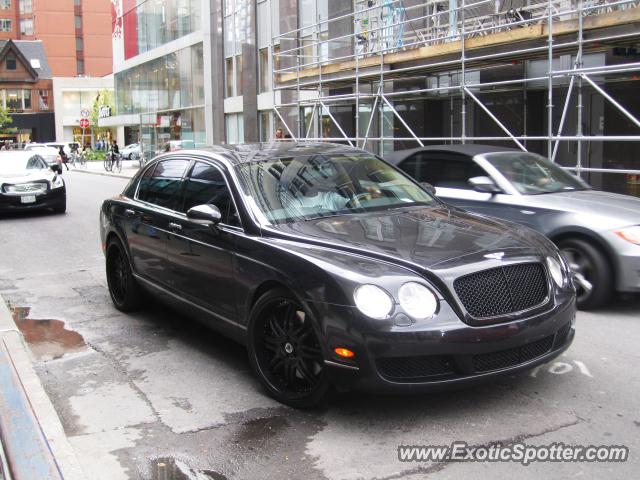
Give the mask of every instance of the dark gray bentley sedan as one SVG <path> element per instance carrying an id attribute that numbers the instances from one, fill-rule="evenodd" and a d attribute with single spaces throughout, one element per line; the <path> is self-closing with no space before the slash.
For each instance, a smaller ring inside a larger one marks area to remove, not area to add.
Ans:
<path id="1" fill-rule="evenodd" d="M 536 366 L 551 359 L 567 349 L 574 337 L 575 293 L 568 269 L 554 244 L 529 228 L 464 212 L 442 203 L 395 167 L 364 151 L 331 144 L 282 143 L 268 146 L 244 146 L 175 152 L 162 155 L 143 167 L 120 196 L 105 201 L 99 218 L 109 290 L 115 307 L 124 311 L 140 306 L 144 289 L 247 346 L 251 366 L 269 393 L 279 401 L 299 408 L 320 403 L 331 388 L 388 391 L 419 391 L 473 383 Z"/>

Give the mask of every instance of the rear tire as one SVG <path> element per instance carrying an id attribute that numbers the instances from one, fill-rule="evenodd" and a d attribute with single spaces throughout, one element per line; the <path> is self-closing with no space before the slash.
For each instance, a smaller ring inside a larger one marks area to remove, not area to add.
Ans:
<path id="1" fill-rule="evenodd" d="M 576 285 L 577 305 L 579 310 L 590 310 L 600 308 L 608 302 L 613 292 L 613 286 L 614 282 L 612 269 L 605 255 L 596 247 L 587 241 L 576 238 L 569 238 L 558 241 L 558 246 L 571 269 L 574 276 L 574 284 Z"/>
<path id="2" fill-rule="evenodd" d="M 143 294 L 142 290 L 133 276 L 129 260 L 120 241 L 114 239 L 108 243 L 106 258 L 106 273 L 109 291 L 113 304 L 118 310 L 126 312 L 134 310 L 140 307 L 142 302 Z"/>
<path id="3" fill-rule="evenodd" d="M 274 289 L 261 296 L 251 310 L 248 333 L 248 353 L 252 368 L 262 384 L 271 396 L 280 402 L 296 408 L 310 408 L 322 405 L 329 393 L 331 386 L 325 367 L 319 338 L 313 321 L 295 297 L 285 289 Z"/>

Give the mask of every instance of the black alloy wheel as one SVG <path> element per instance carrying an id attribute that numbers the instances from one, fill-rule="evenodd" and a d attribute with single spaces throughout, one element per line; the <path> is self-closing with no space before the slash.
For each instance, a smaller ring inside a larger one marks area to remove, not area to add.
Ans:
<path id="1" fill-rule="evenodd" d="M 607 260 L 599 250 L 587 241 L 575 238 L 568 238 L 557 243 L 565 260 L 570 267 L 576 289 L 577 307 L 582 310 L 589 310 L 599 308 L 606 304 L 612 294 L 613 277 L 611 268 Z"/>
<path id="2" fill-rule="evenodd" d="M 112 240 L 109 244 L 107 249 L 106 264 L 106 273 L 109 291 L 113 304 L 118 310 L 125 311 L 130 311 L 139 307 L 142 299 L 142 292 L 135 279 L 132 273 L 128 258 L 120 242 L 116 240 Z"/>
<path id="3" fill-rule="evenodd" d="M 251 365 L 262 383 L 276 400 L 296 408 L 309 408 L 322 404 L 331 388 L 324 366 L 322 352 L 316 331 L 311 318 L 297 300 L 285 290 L 277 289 L 266 293 L 258 300 L 252 310 L 249 328 L 249 339 L 248 346 Z"/>

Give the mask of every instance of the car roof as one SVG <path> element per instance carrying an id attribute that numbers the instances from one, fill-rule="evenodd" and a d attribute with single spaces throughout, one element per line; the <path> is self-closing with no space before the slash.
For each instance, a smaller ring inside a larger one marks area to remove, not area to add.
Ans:
<path id="1" fill-rule="evenodd" d="M 481 144 L 455 144 L 453 145 L 433 145 L 411 149 L 392 152 L 384 155 L 385 160 L 393 164 L 397 164 L 404 160 L 415 153 L 424 151 L 429 152 L 434 152 L 453 153 L 465 155 L 471 157 L 482 154 L 497 152 L 521 151 L 517 149 Z"/>
<path id="2" fill-rule="evenodd" d="M 24 150 L 27 151 L 54 151 L 54 149 L 57 153 L 58 149 L 56 147 L 48 145 L 39 144 L 37 145 L 30 145 Z"/>
<path id="3" fill-rule="evenodd" d="M 290 157 L 306 155 L 314 155 L 344 153 L 370 153 L 363 150 L 352 147 L 339 144 L 324 142 L 311 142 L 280 141 L 269 143 L 261 143 L 230 145 L 219 145 L 194 149 L 185 149 L 160 155 L 158 158 L 165 158 L 189 152 L 199 152 L 209 156 L 221 156 L 233 165 L 270 159 L 274 157 Z"/>
<path id="4" fill-rule="evenodd" d="M 33 157 L 37 152 L 33 151 L 23 150 L 5 150 L 0 152 L 0 162 L 4 158 L 22 158 L 27 159 Z"/>

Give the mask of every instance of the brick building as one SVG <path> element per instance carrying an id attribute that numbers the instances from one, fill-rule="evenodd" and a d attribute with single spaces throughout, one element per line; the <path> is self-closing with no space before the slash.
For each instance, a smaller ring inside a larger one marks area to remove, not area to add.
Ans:
<path id="1" fill-rule="evenodd" d="M 42 40 L 51 65 L 53 76 L 71 77 L 81 75 L 100 77 L 112 72 L 111 15 L 111 0 L 0 0 L 0 40 Z"/>
<path id="2" fill-rule="evenodd" d="M 0 106 L 8 110 L 13 120 L 12 127 L 17 128 L 16 134 L 1 134 L 2 140 L 10 140 L 14 142 L 21 142 L 28 141 L 30 137 L 35 141 L 52 141 L 55 137 L 55 128 L 53 108 L 52 81 L 52 75 L 42 41 L 24 41 L 0 40 Z"/>

